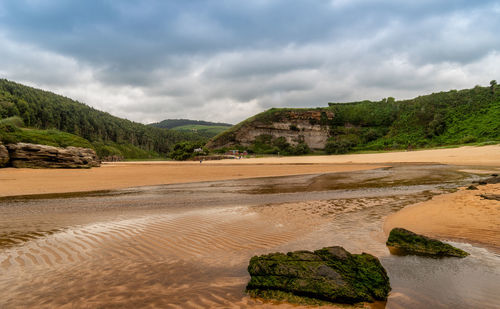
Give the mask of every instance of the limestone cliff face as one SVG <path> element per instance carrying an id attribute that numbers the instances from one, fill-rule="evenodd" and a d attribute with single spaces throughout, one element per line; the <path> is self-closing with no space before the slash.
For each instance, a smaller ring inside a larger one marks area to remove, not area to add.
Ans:
<path id="1" fill-rule="evenodd" d="M 7 165 L 9 161 L 9 154 L 7 149 L 4 145 L 0 143 L 0 167 L 3 167 Z"/>
<path id="2" fill-rule="evenodd" d="M 18 168 L 85 168 L 96 167 L 100 165 L 100 163 L 94 150 L 86 148 L 73 147 L 61 148 L 44 145 L 31 144 L 27 143 L 18 143 L 16 144 L 8 144 L 7 147 L 10 161 L 9 164 Z"/>
<path id="3" fill-rule="evenodd" d="M 304 142 L 312 149 L 323 149 L 329 137 L 329 127 L 324 123 L 331 119 L 335 116 L 331 111 L 319 110 L 277 110 L 273 113 L 267 112 L 256 116 L 236 126 L 236 128 L 222 134 L 211 141 L 207 145 L 208 148 L 215 148 L 230 147 L 235 145 L 250 146 L 258 136 L 264 135 L 268 135 L 276 138 L 283 137 L 290 145 L 295 146 L 299 143 Z"/>

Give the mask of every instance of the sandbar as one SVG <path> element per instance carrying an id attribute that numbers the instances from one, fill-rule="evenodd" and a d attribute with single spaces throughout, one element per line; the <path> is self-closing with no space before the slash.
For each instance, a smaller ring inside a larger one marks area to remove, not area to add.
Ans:
<path id="1" fill-rule="evenodd" d="M 469 190 L 462 188 L 457 192 L 433 197 L 431 200 L 413 205 L 405 208 L 398 212 L 389 216 L 386 220 L 384 226 L 384 231 L 387 235 L 393 227 L 402 227 L 424 235 L 445 239 L 470 242 L 482 245 L 492 249 L 496 252 L 500 252 L 500 201 L 485 199 L 480 196 L 482 194 L 500 194 L 500 184 L 489 184 L 482 186 L 478 186 L 478 190 Z"/>

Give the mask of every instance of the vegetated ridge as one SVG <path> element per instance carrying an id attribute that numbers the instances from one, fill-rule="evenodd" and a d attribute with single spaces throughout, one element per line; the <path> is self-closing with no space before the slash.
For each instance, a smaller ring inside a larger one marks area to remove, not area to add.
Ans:
<path id="1" fill-rule="evenodd" d="M 486 87 L 477 86 L 471 89 L 455 90 L 430 94 L 407 100 L 396 100 L 391 97 L 376 101 L 365 101 L 346 103 L 329 103 L 329 107 L 317 108 L 273 108 L 250 118 L 236 125 L 212 139 L 206 146 L 211 149 L 245 149 L 258 153 L 300 154 L 312 150 L 321 150 L 327 153 L 343 153 L 355 151 L 392 150 L 465 144 L 474 142 L 487 143 L 500 143 L 500 88 L 495 81 L 491 81 L 490 86 Z"/>
<path id="2" fill-rule="evenodd" d="M 218 122 L 212 122 L 199 120 L 181 119 L 168 119 L 155 123 L 148 124 L 151 126 L 162 128 L 172 129 L 178 127 L 189 125 L 193 125 L 214 126 L 220 126 L 231 127 L 232 125 L 233 124 Z"/>
<path id="3" fill-rule="evenodd" d="M 197 141 L 201 139 L 198 135 L 187 132 L 181 132 L 157 128 L 113 116 L 108 113 L 100 111 L 74 100 L 49 92 L 19 84 L 5 79 L 0 79 L 0 142 L 6 143 L 24 142 L 63 147 L 69 146 L 86 147 L 95 149 L 99 156 L 117 155 L 127 158 L 148 158 L 162 156 L 170 152 L 175 143 L 183 141 Z"/>
<path id="4" fill-rule="evenodd" d="M 150 126 L 175 130 L 175 131 L 188 132 L 198 135 L 203 138 L 209 139 L 223 132 L 231 127 L 232 125 L 227 123 L 211 122 L 198 120 L 180 119 L 167 119 L 160 122 L 154 123 L 149 124 Z"/>

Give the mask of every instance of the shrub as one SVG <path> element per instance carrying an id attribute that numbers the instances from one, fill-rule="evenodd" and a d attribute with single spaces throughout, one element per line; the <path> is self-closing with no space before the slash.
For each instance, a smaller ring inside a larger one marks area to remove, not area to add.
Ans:
<path id="1" fill-rule="evenodd" d="M 180 160 L 180 161 L 189 159 L 195 156 L 197 154 L 193 151 L 197 148 L 201 148 L 202 144 L 203 143 L 185 142 L 180 142 L 175 145 L 172 154 L 171 153 L 171 158 L 175 160 Z"/>

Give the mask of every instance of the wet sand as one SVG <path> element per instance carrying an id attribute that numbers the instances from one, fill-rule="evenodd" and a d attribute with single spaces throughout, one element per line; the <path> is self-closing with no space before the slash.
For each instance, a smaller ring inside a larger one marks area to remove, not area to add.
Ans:
<path id="1" fill-rule="evenodd" d="M 384 225 L 384 230 L 387 235 L 393 227 L 401 227 L 409 229 L 415 232 L 443 239 L 451 239 L 470 242 L 485 246 L 500 253 L 500 201 L 484 199 L 479 194 L 500 194 L 500 184 L 488 184 L 490 185 L 477 186 L 479 190 L 467 190 L 463 187 L 457 192 L 445 195 L 435 196 L 432 200 L 410 206 L 388 217 Z"/>
<path id="2" fill-rule="evenodd" d="M 66 196 L 13 197 L 0 200 L 0 308 L 141 308 L 298 308 L 287 304 L 274 304 L 246 297 L 244 290 L 249 278 L 246 268 L 250 256 L 278 251 L 313 250 L 326 246 L 339 245 L 354 253 L 368 252 L 377 256 L 388 271 L 393 289 L 387 303 L 376 303 L 377 308 L 495 308 L 500 302 L 500 257 L 496 251 L 499 221 L 498 205 L 475 199 L 482 191 L 462 191 L 444 194 L 500 168 L 500 156 L 493 157 L 498 148 L 480 147 L 473 151 L 486 149 L 485 160 L 493 164 L 475 164 L 473 159 L 456 149 L 458 157 L 469 163 L 457 167 L 438 164 L 357 164 L 319 163 L 273 164 L 273 158 L 265 158 L 257 164 L 244 160 L 208 163 L 121 163 L 90 170 L 15 170 L 18 183 L 7 192 L 39 193 L 73 191 L 78 181 L 98 189 L 116 186 L 123 189 Z M 443 240 L 460 241 L 453 244 L 471 253 L 466 259 L 435 259 L 391 256 L 385 245 L 387 229 L 394 218 L 404 218 L 418 232 L 419 226 L 428 226 L 430 235 L 438 225 L 456 226 L 453 234 L 434 234 Z M 498 186 L 478 187 L 485 192 L 498 194 Z M 176 178 L 190 183 L 158 185 Z M 7 182 L 3 169 L 0 173 L 1 191 Z M 130 188 L 129 179 L 135 179 L 142 187 Z M 215 177 L 240 179 L 200 182 Z M 321 157 L 297 157 L 297 160 L 313 160 Z M 101 175 L 91 183 L 93 172 Z M 332 161 L 349 156 L 331 156 Z"/>
<path id="3" fill-rule="evenodd" d="M 390 168 L 350 172 L 168 185 L 135 188 L 63 198 L 17 198 L 0 200 L 0 303 L 6 308 L 32 307 L 41 308 L 146 308 L 298 308 L 287 304 L 272 304 L 249 298 L 243 292 L 249 278 L 246 269 L 249 258 L 256 254 L 304 249 L 313 250 L 325 246 L 340 245 L 354 253 L 367 252 L 378 256 L 389 274 L 393 290 L 387 303 L 377 303 L 378 308 L 469 308 L 473 307 L 494 308 L 500 301 L 497 291 L 500 280 L 500 258 L 482 249 L 461 243 L 455 244 L 472 253 L 466 260 L 438 260 L 391 256 L 385 246 L 383 223 L 387 216 L 415 202 L 423 202 L 454 187 L 469 176 L 455 168 L 442 165 L 396 165 Z"/>
<path id="4" fill-rule="evenodd" d="M 235 162 L 245 160 L 233 160 L 215 164 L 211 162 L 205 162 L 201 164 L 197 162 L 141 162 L 105 163 L 102 167 L 82 170 L 46 169 L 22 169 L 8 168 L 0 169 L 0 197 L 5 196 L 93 191 L 110 190 L 142 186 L 179 183 L 262 177 L 309 174 L 364 170 L 381 167 L 383 165 L 361 164 L 235 164 Z"/>

